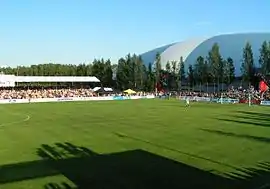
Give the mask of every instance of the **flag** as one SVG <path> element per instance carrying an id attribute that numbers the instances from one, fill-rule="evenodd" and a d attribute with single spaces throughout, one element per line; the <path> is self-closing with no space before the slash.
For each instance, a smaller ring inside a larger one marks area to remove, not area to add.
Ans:
<path id="1" fill-rule="evenodd" d="M 259 85 L 260 93 L 262 93 L 268 90 L 268 84 L 267 86 L 266 82 L 262 81 L 260 81 Z"/>
<path id="2" fill-rule="evenodd" d="M 157 92 L 158 90 L 159 92 L 162 91 L 162 86 L 160 82 L 157 82 L 156 85 Z"/>
<path id="3" fill-rule="evenodd" d="M 168 74 L 165 73 L 161 73 L 159 76 L 158 82 L 157 80 L 155 87 L 156 85 L 156 90 L 160 92 L 165 92 L 165 89 L 168 85 Z"/>
<path id="4" fill-rule="evenodd" d="M 261 93 L 261 97 L 262 99 L 264 94 L 268 89 L 269 88 L 265 81 L 261 80 L 263 81 L 260 81 L 259 85 L 260 95 Z"/>

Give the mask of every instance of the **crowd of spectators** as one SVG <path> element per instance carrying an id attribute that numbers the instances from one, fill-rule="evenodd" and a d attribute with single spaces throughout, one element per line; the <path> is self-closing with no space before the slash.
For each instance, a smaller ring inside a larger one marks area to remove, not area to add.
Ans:
<path id="1" fill-rule="evenodd" d="M 242 99 L 247 99 L 250 95 L 252 99 L 253 98 L 257 99 L 261 98 L 260 93 L 259 91 L 254 89 L 255 88 L 251 86 L 251 87 L 247 89 L 243 89 L 242 87 L 236 88 L 229 88 L 228 90 L 220 92 L 208 93 L 210 92 L 192 92 L 190 91 L 180 92 L 180 96 L 187 96 L 196 97 L 194 96 L 203 97 L 218 98 L 223 97 L 223 98 Z M 265 99 L 269 100 L 270 98 L 270 93 L 268 92 L 267 92 L 263 95 L 263 99 Z"/>
<path id="2" fill-rule="evenodd" d="M 0 99 L 16 99 L 43 98 L 52 98 L 71 97 L 91 97 L 97 95 L 90 89 L 13 89 L 9 90 L 0 90 Z"/>
<path id="3" fill-rule="evenodd" d="M 13 88 L 15 89 L 4 89 L 0 90 L 0 99 L 26 99 L 47 98 L 57 98 L 78 97 L 85 97 L 106 96 L 116 96 L 114 95 L 120 96 L 127 95 L 125 94 L 120 92 L 118 93 L 114 92 L 102 93 L 96 92 L 92 89 L 88 88 L 70 89 L 63 88 L 59 89 L 19 89 Z M 141 92 L 137 92 L 137 93 L 132 95 L 140 95 L 138 96 L 148 95 L 148 93 Z"/>
<path id="4" fill-rule="evenodd" d="M 69 89 L 65 88 L 57 89 L 25 89 L 13 88 L 11 89 L 4 89 L 0 90 L 0 99 L 23 99 L 46 98 L 55 98 L 78 97 L 84 97 L 107 96 L 116 96 L 114 95 L 120 96 L 127 95 L 121 92 L 117 93 L 116 92 L 104 93 L 100 93 L 96 92 L 92 89 L 88 88 L 81 88 Z M 220 92 L 202 92 L 186 91 L 178 92 L 174 95 L 181 96 L 201 97 L 220 98 L 221 96 L 224 98 L 243 99 L 247 99 L 250 95 L 254 98 L 260 98 L 260 93 L 252 87 L 248 89 L 243 89 L 240 87 L 236 89 L 232 87 L 226 91 Z M 138 92 L 132 95 L 138 95 L 140 96 L 149 95 L 150 93 Z M 266 99 L 270 99 L 270 93 L 266 92 L 263 97 Z"/>

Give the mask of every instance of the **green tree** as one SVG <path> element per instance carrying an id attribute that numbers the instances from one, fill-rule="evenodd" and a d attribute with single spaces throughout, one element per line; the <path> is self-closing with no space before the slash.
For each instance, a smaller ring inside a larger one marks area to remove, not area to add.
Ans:
<path id="1" fill-rule="evenodd" d="M 216 82 L 220 83 L 220 81 L 223 81 L 223 63 L 222 58 L 220 52 L 219 46 L 216 42 L 212 47 L 208 54 L 208 58 L 209 72 L 212 79 L 212 81 L 216 83 Z"/>
<path id="2" fill-rule="evenodd" d="M 174 84 L 174 80 L 175 74 L 174 74 L 172 66 L 173 66 L 174 62 L 175 61 L 167 61 L 166 66 L 165 64 L 165 69 L 166 69 L 164 73 L 165 76 L 166 74 L 166 79 L 164 81 L 166 84 L 168 90 L 171 90 L 172 89 Z"/>
<path id="3" fill-rule="evenodd" d="M 209 68 L 209 64 L 206 58 L 204 58 L 203 74 L 203 82 L 204 84 L 210 82 L 211 80 L 211 78 Z"/>
<path id="4" fill-rule="evenodd" d="M 76 68 L 76 76 L 87 76 L 87 65 L 83 64 L 79 64 Z M 60 72 L 64 70 L 62 70 L 62 66 L 61 65 L 57 65 L 56 68 L 55 72 L 56 71 L 55 75 L 58 76 L 59 76 L 63 74 L 63 71 L 62 73 Z"/>
<path id="5" fill-rule="evenodd" d="M 111 61 L 109 60 L 99 59 L 101 60 L 94 60 L 92 64 L 92 68 L 91 73 L 92 75 L 98 77 L 101 82 L 101 84 L 107 87 L 112 85 L 112 72 Z M 81 72 L 82 75 L 87 75 L 86 69 L 88 68 L 84 65 L 79 69 L 83 70 Z M 77 73 L 78 75 L 78 72 Z"/>
<path id="6" fill-rule="evenodd" d="M 177 68 L 177 61 L 170 61 L 170 64 L 171 70 L 169 74 L 169 79 L 168 77 L 169 81 L 169 85 L 168 83 L 170 89 L 172 90 L 176 90 L 177 88 L 177 82 L 176 84 L 177 80 L 177 73 L 178 75 Z"/>
<path id="7" fill-rule="evenodd" d="M 116 74 L 116 80 L 117 88 L 121 90 L 123 90 L 129 88 L 128 83 L 129 77 L 129 73 L 128 73 L 129 71 L 126 61 L 124 58 L 121 58 L 118 60 L 118 64 Z"/>
<path id="8" fill-rule="evenodd" d="M 233 59 L 229 57 L 227 60 L 229 65 L 229 77 L 230 81 L 229 79 L 230 83 L 235 79 L 235 68 L 234 64 Z"/>
<path id="9" fill-rule="evenodd" d="M 138 90 L 143 90 L 144 86 L 143 87 L 144 83 L 144 82 L 146 71 L 144 64 L 142 60 L 141 56 L 134 55 L 135 65 L 134 67 L 135 85 L 134 84 L 135 88 L 133 89 Z"/>
<path id="10" fill-rule="evenodd" d="M 152 92 L 154 91 L 155 83 L 155 76 L 152 70 L 152 64 L 150 63 L 149 62 L 147 71 L 146 76 L 145 87 L 145 91 Z"/>
<path id="11" fill-rule="evenodd" d="M 105 61 L 104 64 L 103 76 L 102 78 L 103 82 L 102 80 L 104 86 L 107 87 L 111 87 L 113 84 L 113 72 L 111 63 L 110 59 L 109 59 Z M 87 74 L 86 71 L 85 73 Z"/>
<path id="12" fill-rule="evenodd" d="M 146 80 L 148 79 L 147 70 L 145 67 L 143 62 L 140 56 L 138 56 L 135 54 L 132 55 L 132 57 L 129 53 L 125 58 L 121 58 L 119 59 L 116 73 L 116 79 L 117 87 L 121 90 L 125 89 L 130 88 L 137 90 L 142 90 L 147 87 L 144 86 L 147 84 Z"/>
<path id="13" fill-rule="evenodd" d="M 179 73 L 177 70 L 177 61 L 171 61 L 171 72 L 173 73 L 174 77 Z"/>
<path id="14" fill-rule="evenodd" d="M 185 79 L 185 66 L 184 62 L 179 62 L 181 63 L 180 70 L 180 78 L 181 80 Z"/>
<path id="15" fill-rule="evenodd" d="M 264 41 L 262 44 L 262 45 L 259 51 L 260 51 L 260 54 L 259 61 L 261 68 L 263 74 L 269 74 L 270 72 L 270 42 Z"/>
<path id="16" fill-rule="evenodd" d="M 166 72 L 170 73 L 171 71 L 171 65 L 169 61 L 166 63 L 165 70 L 166 68 Z"/>
<path id="17" fill-rule="evenodd" d="M 233 59 L 230 57 L 228 57 L 224 62 L 224 78 L 226 83 L 228 84 L 232 83 L 232 82 L 235 78 L 235 69 Z"/>
<path id="18" fill-rule="evenodd" d="M 130 60 L 128 62 L 130 73 L 130 86 L 132 87 L 129 87 L 136 90 L 137 87 L 136 78 L 137 64 L 136 66 L 137 57 L 134 53 L 130 58 Z"/>
<path id="19" fill-rule="evenodd" d="M 161 63 L 161 57 L 160 53 L 157 53 L 155 59 L 155 73 L 156 83 L 159 83 L 160 82 L 161 70 L 162 72 Z"/>
<path id="20" fill-rule="evenodd" d="M 194 70 L 192 65 L 189 65 L 188 70 L 188 79 L 190 87 L 193 87 L 195 84 L 194 74 Z"/>
<path id="21" fill-rule="evenodd" d="M 254 61 L 252 48 L 250 43 L 248 41 L 243 49 L 243 55 L 241 69 L 242 74 L 243 78 L 243 80 L 248 82 L 251 83 L 253 81 L 255 72 Z"/>
<path id="22" fill-rule="evenodd" d="M 194 66 L 194 78 L 197 84 L 198 83 L 203 83 L 204 81 L 205 76 L 204 73 L 205 75 L 204 70 L 205 62 L 203 57 L 201 56 L 199 56 L 196 61 L 195 65 Z"/>
<path id="23" fill-rule="evenodd" d="M 177 65 L 176 74 L 176 82 L 178 92 L 180 89 L 181 91 L 182 82 L 185 78 L 185 67 L 183 59 L 183 57 L 181 56 L 179 61 Z"/>

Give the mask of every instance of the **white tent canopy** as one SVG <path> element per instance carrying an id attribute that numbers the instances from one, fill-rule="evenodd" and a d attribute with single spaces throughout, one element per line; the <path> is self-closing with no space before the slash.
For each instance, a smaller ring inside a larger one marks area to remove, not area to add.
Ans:
<path id="1" fill-rule="evenodd" d="M 104 87 L 104 90 L 107 92 L 113 92 L 113 89 L 112 88 Z M 92 91 L 97 91 L 102 87 L 96 87 L 92 89 L 94 90 Z"/>

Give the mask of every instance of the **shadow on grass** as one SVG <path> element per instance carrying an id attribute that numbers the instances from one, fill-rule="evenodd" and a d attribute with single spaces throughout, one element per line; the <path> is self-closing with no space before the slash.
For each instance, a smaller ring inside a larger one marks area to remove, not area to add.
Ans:
<path id="1" fill-rule="evenodd" d="M 240 138 L 252 140 L 260 142 L 269 143 L 270 143 L 270 138 L 266 137 L 254 136 L 250 135 L 238 134 L 235 133 L 222 131 L 218 130 L 202 129 L 200 129 L 207 132 L 221 135 L 226 136 Z"/>
<path id="2" fill-rule="evenodd" d="M 45 145 L 37 151 L 38 153 L 43 159 L 50 160 L 51 166 L 56 169 L 80 188 L 99 188 L 124 189 L 151 188 L 155 189 L 162 188 L 197 188 L 201 187 L 212 188 L 228 188 L 231 184 L 225 178 L 219 177 L 213 174 L 169 159 L 141 150 L 135 150 L 109 154 L 99 155 L 86 148 L 78 147 L 70 143 L 56 144 L 58 150 L 55 154 L 56 148 L 52 146 Z M 60 155 L 64 159 L 58 159 Z M 189 181 L 193 179 L 193 183 Z"/>
<path id="3" fill-rule="evenodd" d="M 264 189 L 268 188 L 270 189 L 270 163 L 268 162 L 264 162 L 262 163 L 258 163 L 257 167 L 255 168 L 239 168 L 235 169 L 235 172 L 225 174 L 227 177 L 233 180 L 237 183 L 244 188 L 257 188 Z M 237 134 L 235 133 L 216 130 L 204 129 L 200 129 L 202 130 L 210 133 L 231 137 L 233 137 L 245 139 L 266 143 L 270 143 L 270 138 L 264 137 L 254 136 L 241 134 Z"/>
<path id="4" fill-rule="evenodd" d="M 209 158 L 203 157 L 197 154 L 193 154 L 189 153 L 176 149 L 175 149 L 171 147 L 166 146 L 155 143 L 139 138 L 132 136 L 127 135 L 122 133 L 117 133 L 115 132 L 114 134 L 119 137 L 121 138 L 125 138 L 136 141 L 148 144 L 155 147 L 163 150 L 167 150 L 172 151 L 179 154 L 187 156 L 190 158 L 192 158 L 202 160 L 215 164 L 221 165 L 225 167 L 229 167 L 230 168 L 235 169 L 238 168 L 231 165 L 221 162 L 217 160 L 214 160 Z"/>
<path id="5" fill-rule="evenodd" d="M 258 126 L 266 127 L 270 127 L 270 113 L 262 113 L 246 111 L 237 111 L 235 115 L 230 115 L 230 119 L 226 118 L 217 118 L 218 120 L 223 121 L 238 123 L 243 124 Z"/>
<path id="6" fill-rule="evenodd" d="M 44 189 L 77 189 L 77 187 L 73 187 L 68 184 L 64 182 L 60 184 L 56 183 L 49 183 L 44 186 Z"/>
<path id="7" fill-rule="evenodd" d="M 236 173 L 231 173 L 227 174 L 228 177 L 240 184 L 241 188 L 268 189 L 270 189 L 270 163 L 268 162 L 262 162 L 264 163 L 259 163 L 256 168 L 244 168 L 238 169 Z"/>
<path id="8" fill-rule="evenodd" d="M 46 176 L 59 175 L 63 175 L 76 185 L 76 188 L 109 189 L 162 189 L 166 188 L 175 189 L 183 188 L 184 189 L 203 188 L 212 189 L 251 188 L 249 183 L 256 183 L 256 187 L 266 183 L 261 179 L 267 172 L 269 175 L 269 163 L 262 164 L 266 170 L 263 172 L 256 169 L 252 170 L 246 169 L 240 170 L 243 175 L 243 171 L 247 176 L 237 175 L 227 175 L 229 178 L 222 177 L 209 172 L 147 152 L 143 150 L 136 150 L 107 154 L 98 154 L 85 147 L 76 146 L 70 143 L 57 143 L 53 145 L 43 145 L 36 151 L 42 160 L 0 166 L 0 184 L 19 181 L 36 178 L 41 178 Z M 56 184 L 58 183 L 49 183 L 43 188 L 48 189 L 74 189 L 66 183 Z"/>

